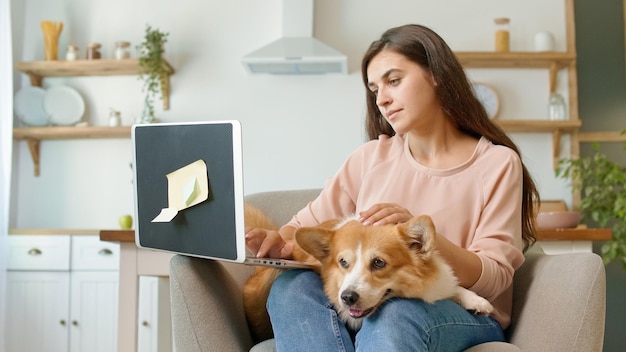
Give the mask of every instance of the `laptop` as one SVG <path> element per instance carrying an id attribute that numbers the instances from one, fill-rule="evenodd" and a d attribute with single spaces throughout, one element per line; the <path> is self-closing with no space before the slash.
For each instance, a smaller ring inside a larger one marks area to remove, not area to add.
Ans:
<path id="1" fill-rule="evenodd" d="M 132 126 L 133 160 L 135 208 L 135 242 L 138 247 L 210 259 L 253 265 L 259 265 L 286 268 L 311 268 L 309 264 L 290 260 L 271 258 L 259 258 L 247 255 L 245 244 L 244 204 L 241 125 L 238 120 L 221 121 L 145 124 Z"/>

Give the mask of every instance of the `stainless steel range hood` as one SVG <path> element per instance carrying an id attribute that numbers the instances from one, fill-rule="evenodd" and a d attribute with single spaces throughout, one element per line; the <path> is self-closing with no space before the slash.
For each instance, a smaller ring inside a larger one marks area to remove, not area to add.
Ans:
<path id="1" fill-rule="evenodd" d="M 347 57 L 343 54 L 313 37 L 313 0 L 282 0 L 283 37 L 276 40 L 254 51 L 243 57 L 242 62 L 249 72 L 253 73 L 284 74 L 306 74 L 347 73 Z"/>

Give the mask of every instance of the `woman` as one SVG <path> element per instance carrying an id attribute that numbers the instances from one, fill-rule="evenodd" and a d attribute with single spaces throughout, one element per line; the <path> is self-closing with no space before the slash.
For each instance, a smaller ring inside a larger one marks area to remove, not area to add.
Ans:
<path id="1" fill-rule="evenodd" d="M 391 299 L 372 315 L 365 318 L 359 331 L 351 331 L 339 320 L 323 291 L 319 276 L 308 270 L 288 270 L 275 281 L 267 303 L 278 351 L 461 351 L 479 343 L 504 340 L 503 331 L 510 322 L 512 299 L 511 285 L 514 272 L 524 261 L 523 251 L 534 242 L 533 206 L 539 198 L 536 188 L 512 140 L 488 118 L 485 110 L 475 97 L 463 69 L 444 40 L 431 30 L 419 25 L 406 25 L 388 30 L 370 46 L 362 61 L 362 77 L 366 87 L 367 113 L 366 128 L 371 140 L 352 153 L 337 174 L 327 182 L 321 194 L 279 231 L 256 229 L 247 233 L 248 247 L 260 256 L 273 255 L 289 258 L 293 249 L 293 235 L 297 227 L 316 225 L 326 220 L 357 213 L 364 224 L 380 225 L 405 222 L 415 215 L 426 214 L 432 217 L 437 229 L 437 248 L 453 269 L 461 285 L 488 299 L 497 310 L 490 316 L 474 315 L 449 299 L 430 304 L 417 299 Z"/>

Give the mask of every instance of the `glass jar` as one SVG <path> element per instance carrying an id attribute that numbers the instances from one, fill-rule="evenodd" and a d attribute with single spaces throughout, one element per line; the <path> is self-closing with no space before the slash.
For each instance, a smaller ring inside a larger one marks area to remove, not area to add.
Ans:
<path id="1" fill-rule="evenodd" d="M 494 18 L 495 28 L 495 52 L 510 52 L 510 33 L 509 29 L 510 25 L 510 19 L 505 17 Z"/>
<path id="2" fill-rule="evenodd" d="M 124 59 L 126 59 L 130 58 L 130 51 L 129 46 L 130 48 L 130 43 L 126 41 L 118 41 L 114 44 L 116 44 L 115 52 L 114 53 L 114 57 L 119 60 Z"/>
<path id="3" fill-rule="evenodd" d="M 68 61 L 72 61 L 77 60 L 78 56 L 78 47 L 75 45 L 68 45 L 67 51 L 66 54 L 66 60 Z"/>
<path id="4" fill-rule="evenodd" d="M 99 50 L 101 46 L 101 44 L 93 42 L 89 42 L 91 43 L 87 43 L 87 47 L 86 58 L 88 60 L 100 59 L 101 58 L 101 54 Z"/>
<path id="5" fill-rule="evenodd" d="M 564 97 L 558 93 L 553 93 L 550 95 L 548 107 L 549 119 L 555 121 L 560 120 L 564 120 L 567 118 L 566 113 L 566 105 Z"/>
<path id="6" fill-rule="evenodd" d="M 116 127 L 121 125 L 121 114 L 120 112 L 113 109 L 111 109 L 110 112 L 109 119 L 109 123 L 108 123 L 110 127 Z"/>

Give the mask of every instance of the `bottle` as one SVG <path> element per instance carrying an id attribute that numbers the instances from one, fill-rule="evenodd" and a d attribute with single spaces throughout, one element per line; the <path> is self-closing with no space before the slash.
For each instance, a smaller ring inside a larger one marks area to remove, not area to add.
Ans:
<path id="1" fill-rule="evenodd" d="M 121 125 L 121 116 L 120 112 L 113 109 L 110 110 L 109 121 L 109 127 L 116 127 Z"/>
<path id="2" fill-rule="evenodd" d="M 67 49 L 66 58 L 67 61 L 73 61 L 77 59 L 78 57 L 78 48 L 76 45 L 72 45 L 70 44 Z"/>
<path id="3" fill-rule="evenodd" d="M 123 59 L 127 59 L 130 58 L 130 53 L 129 46 L 130 48 L 130 43 L 126 41 L 117 41 L 116 43 L 116 47 L 114 55 L 115 58 L 119 60 Z"/>
<path id="4" fill-rule="evenodd" d="M 495 52 L 510 52 L 510 34 L 509 29 L 510 23 L 510 19 L 505 17 L 494 18 L 495 26 Z"/>
<path id="5" fill-rule="evenodd" d="M 559 120 L 566 120 L 566 106 L 564 97 L 558 93 L 553 93 L 550 95 L 548 107 L 549 119 L 554 121 Z"/>
<path id="6" fill-rule="evenodd" d="M 89 42 L 91 43 L 87 43 L 87 47 L 86 58 L 88 60 L 100 59 L 101 55 L 99 50 L 101 46 L 101 44 L 93 42 Z"/>

